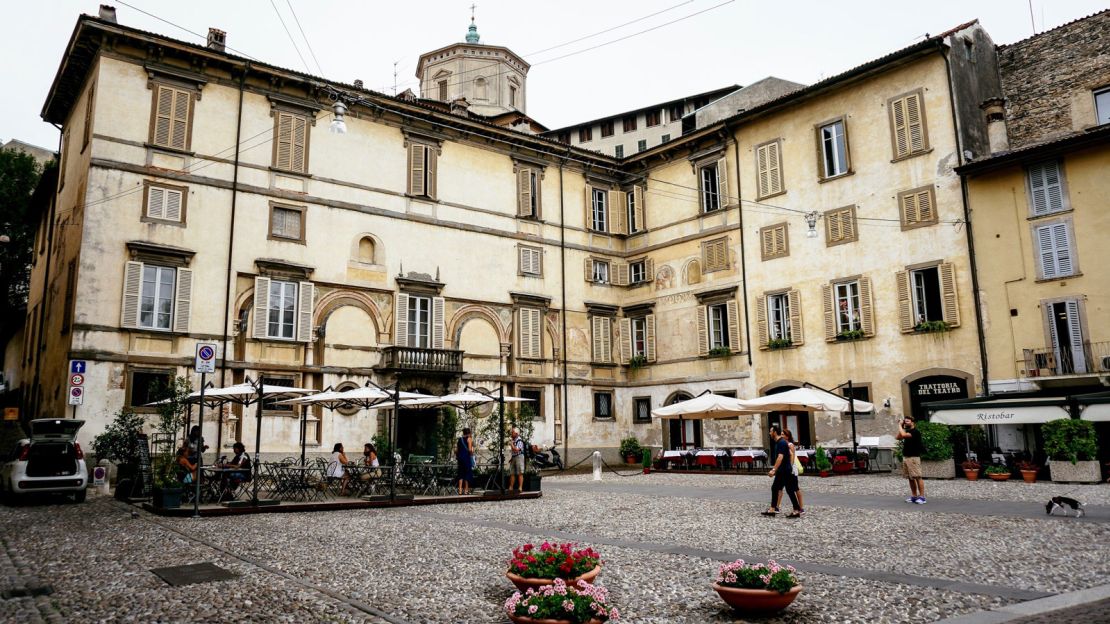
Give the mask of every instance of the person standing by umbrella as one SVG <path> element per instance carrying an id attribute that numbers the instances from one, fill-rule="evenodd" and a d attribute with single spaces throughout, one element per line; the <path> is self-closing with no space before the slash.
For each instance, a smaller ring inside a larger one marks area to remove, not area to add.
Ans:
<path id="1" fill-rule="evenodd" d="M 473 480 L 474 454 L 474 450 L 473 441 L 470 428 L 463 428 L 462 437 L 458 438 L 456 448 L 458 491 L 459 495 L 465 495 L 469 494 Z"/>

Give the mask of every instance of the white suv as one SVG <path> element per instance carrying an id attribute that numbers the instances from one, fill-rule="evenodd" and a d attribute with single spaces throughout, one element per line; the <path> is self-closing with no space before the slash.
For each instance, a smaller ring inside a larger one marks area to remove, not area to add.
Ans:
<path id="1" fill-rule="evenodd" d="M 38 492 L 72 494 L 75 502 L 81 503 L 86 499 L 87 470 L 83 452 L 74 437 L 85 421 L 69 419 L 37 419 L 30 422 L 31 437 L 19 441 L 0 469 L 0 495 L 9 498 L 13 496 Z"/>

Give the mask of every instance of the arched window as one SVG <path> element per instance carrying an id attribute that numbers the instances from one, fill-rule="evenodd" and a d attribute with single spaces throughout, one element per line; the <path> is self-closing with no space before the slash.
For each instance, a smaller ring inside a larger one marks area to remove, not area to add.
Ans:
<path id="1" fill-rule="evenodd" d="M 375 244 L 372 238 L 368 236 L 365 236 L 360 239 L 358 246 L 358 253 L 357 258 L 359 262 L 370 264 L 375 264 Z"/>
<path id="2" fill-rule="evenodd" d="M 475 81 L 475 98 L 478 100 L 488 100 L 488 92 L 487 83 L 484 77 L 478 77 Z"/>

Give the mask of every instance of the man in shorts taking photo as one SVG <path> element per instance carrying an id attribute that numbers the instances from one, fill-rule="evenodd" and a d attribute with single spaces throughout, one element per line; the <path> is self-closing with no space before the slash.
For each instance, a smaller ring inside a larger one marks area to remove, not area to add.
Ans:
<path id="1" fill-rule="evenodd" d="M 903 442 L 902 454 L 903 458 L 902 468 L 904 476 L 908 479 L 911 493 L 911 497 L 907 498 L 906 502 L 918 504 L 926 504 L 925 491 L 922 476 L 920 458 L 924 450 L 920 430 L 917 429 L 913 418 L 906 415 L 900 423 L 896 438 Z"/>
<path id="2" fill-rule="evenodd" d="M 524 463 L 524 442 L 518 430 L 514 428 L 511 432 L 511 439 L 510 443 L 511 447 L 510 475 L 508 489 L 514 491 L 514 483 L 516 492 L 522 492 L 523 487 Z"/>

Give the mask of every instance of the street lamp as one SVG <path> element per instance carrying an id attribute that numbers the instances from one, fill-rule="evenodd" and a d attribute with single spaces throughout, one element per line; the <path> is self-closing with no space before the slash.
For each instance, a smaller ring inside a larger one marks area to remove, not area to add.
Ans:
<path id="1" fill-rule="evenodd" d="M 807 238 L 817 238 L 817 232 L 815 228 L 818 217 L 818 211 L 812 211 L 805 214 L 804 217 L 808 227 L 807 233 L 806 234 Z"/>
<path id="2" fill-rule="evenodd" d="M 337 99 L 333 105 L 333 119 L 330 124 L 330 132 L 338 134 L 345 134 L 347 130 L 344 118 L 347 111 L 347 107 L 341 99 Z"/>

